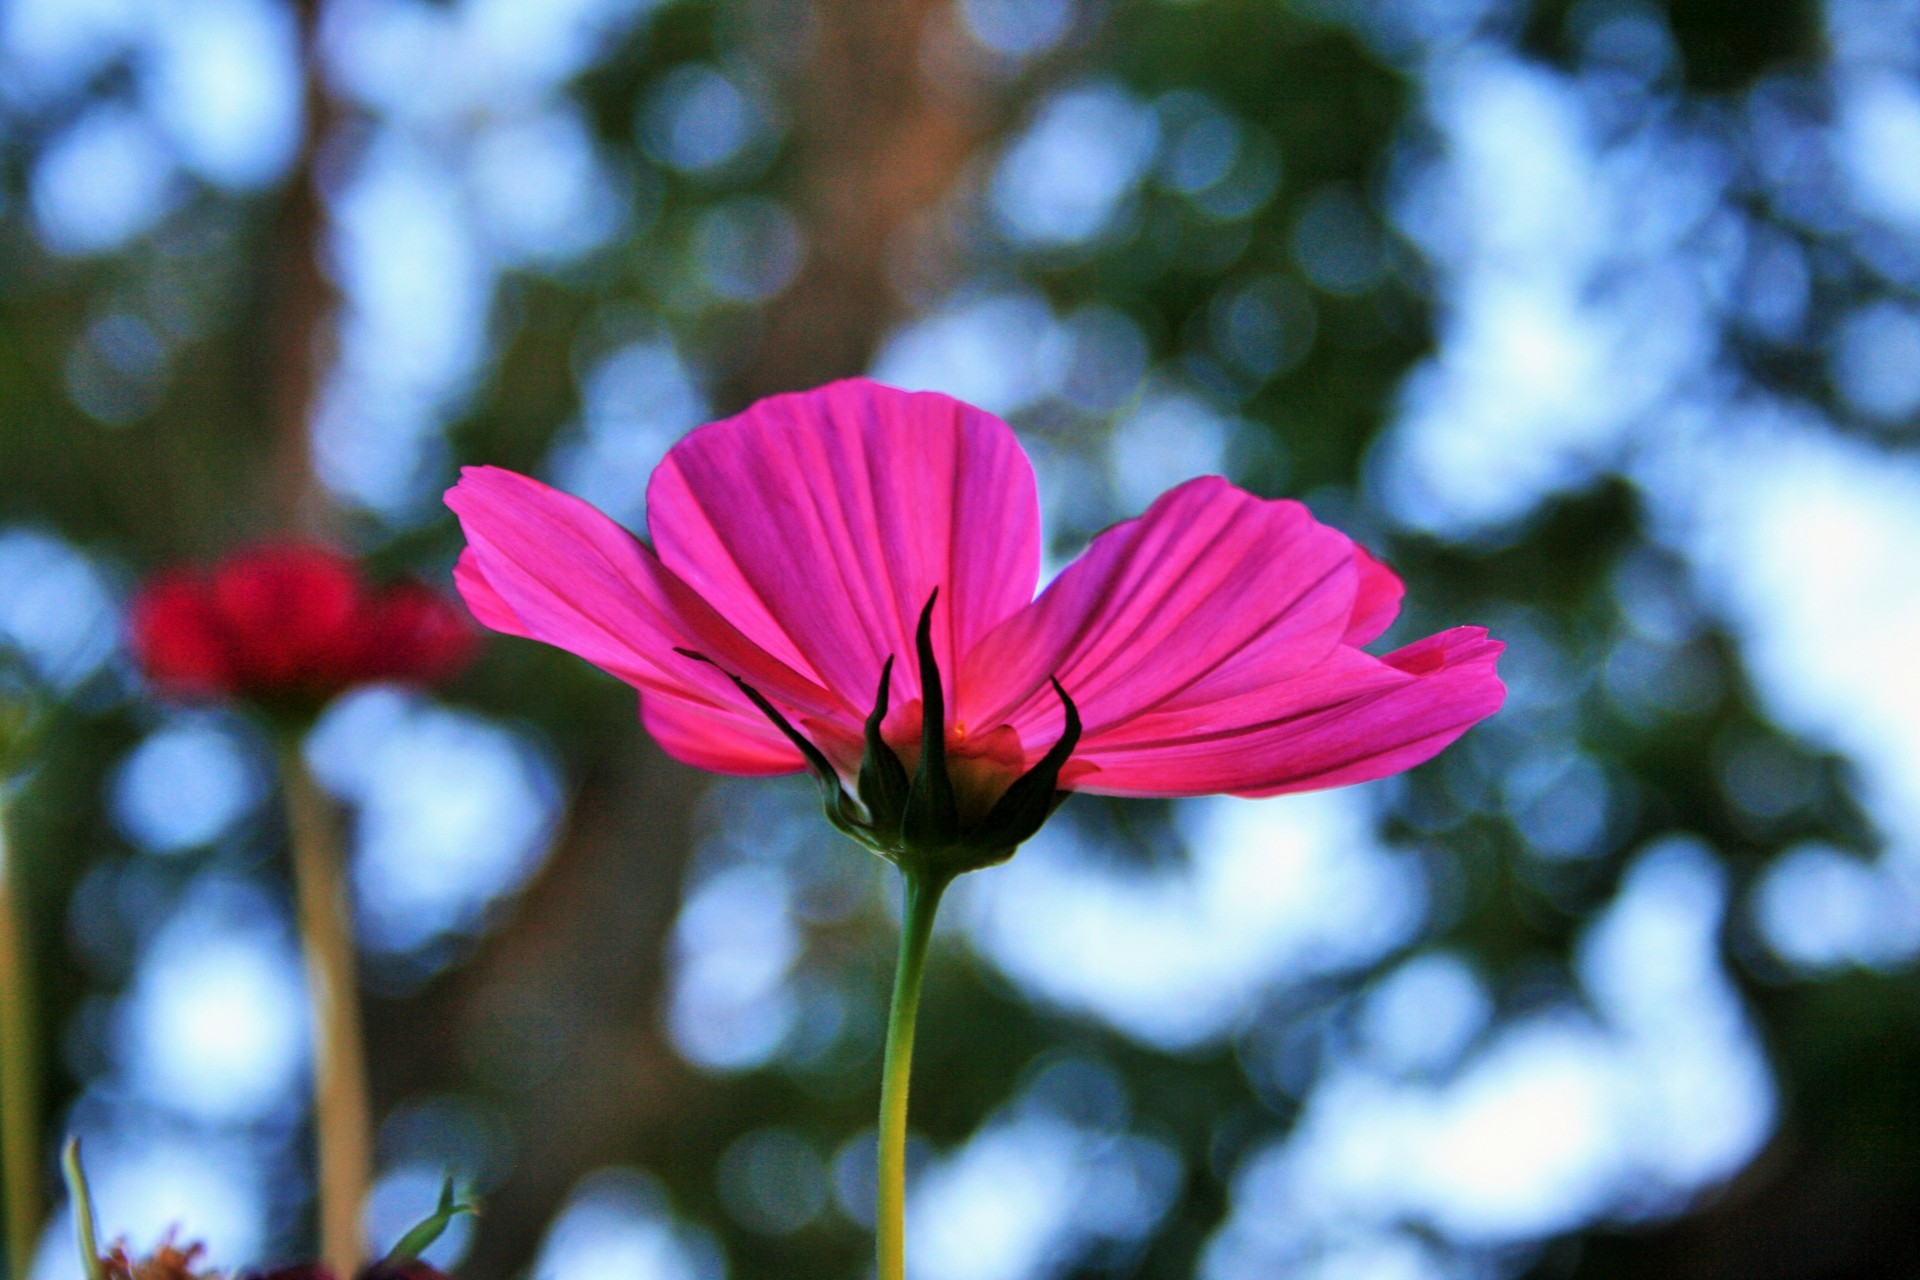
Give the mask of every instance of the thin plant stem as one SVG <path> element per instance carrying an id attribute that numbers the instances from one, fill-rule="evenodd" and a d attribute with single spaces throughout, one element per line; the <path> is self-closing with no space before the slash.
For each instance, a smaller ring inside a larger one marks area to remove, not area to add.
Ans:
<path id="1" fill-rule="evenodd" d="M 916 1023 L 926 953 L 939 903 L 950 879 L 921 871 L 905 871 L 906 894 L 899 954 L 889 1016 L 880 1107 L 877 1212 L 878 1280 L 905 1280 L 905 1197 L 909 1088 Z"/>
<path id="2" fill-rule="evenodd" d="M 19 859 L 9 843 L 5 790 L 0 790 L 0 1182 L 4 1182 L 7 1274 L 10 1280 L 24 1280 L 31 1268 L 41 1217 L 38 1048 L 35 1021 L 36 1013 L 25 901 L 19 890 Z"/>
<path id="3" fill-rule="evenodd" d="M 286 801 L 299 921 L 314 1028 L 314 1124 L 317 1144 L 320 1257 L 337 1277 L 353 1276 L 366 1258 L 361 1216 L 370 1178 L 370 1115 L 355 959 L 337 814 L 305 763 L 297 737 L 288 734 L 279 743 L 280 770 Z"/>
<path id="4" fill-rule="evenodd" d="M 70 1205 L 76 1240 L 87 1280 L 105 1280 L 105 1269 L 98 1247 L 97 1226 L 88 1181 L 84 1171 L 79 1137 L 69 1136 L 62 1149 L 61 1164 L 70 1195 Z"/>

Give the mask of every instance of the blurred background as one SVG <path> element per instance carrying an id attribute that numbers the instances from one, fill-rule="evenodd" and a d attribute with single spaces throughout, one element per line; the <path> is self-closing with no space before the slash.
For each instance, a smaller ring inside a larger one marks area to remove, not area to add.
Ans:
<path id="1" fill-rule="evenodd" d="M 1411 605 L 1389 642 L 1472 621 L 1507 639 L 1508 708 L 1428 767 L 1364 788 L 1270 801 L 1074 802 L 1011 864 L 962 883 L 935 944 L 917 1077 L 911 1269 L 924 1280 L 1892 1277 L 1920 1271 L 1920 5 L 1904 0 L 359 0 L 0 0 L 0 648 L 62 710 L 11 810 L 6 854 L 32 905 L 51 1128 L 86 1134 L 104 1226 L 144 1248 L 174 1222 L 227 1266 L 311 1250 L 306 1030 L 270 754 L 247 722 L 146 697 L 122 643 L 124 602 L 154 567 L 294 530 L 445 584 L 458 536 L 438 497 L 462 461 L 528 470 L 639 526 L 649 469 L 679 433 L 766 394 L 857 373 L 962 396 L 1012 420 L 1038 465 L 1053 564 L 1181 478 L 1218 471 L 1263 494 L 1298 496 L 1402 570 Z M 370 1228 L 383 1245 L 429 1206 L 447 1168 L 487 1201 L 431 1254 L 471 1280 L 705 1280 L 868 1275 L 873 1102 L 898 902 L 885 868 L 824 825 L 806 782 L 715 780 L 668 761 L 637 728 L 630 692 L 564 654 L 503 639 L 441 696 L 370 688 L 329 708 L 308 754 L 350 812 L 380 1129 Z M 41 1246 L 38 1280 L 78 1275 L 62 1218 Z"/>

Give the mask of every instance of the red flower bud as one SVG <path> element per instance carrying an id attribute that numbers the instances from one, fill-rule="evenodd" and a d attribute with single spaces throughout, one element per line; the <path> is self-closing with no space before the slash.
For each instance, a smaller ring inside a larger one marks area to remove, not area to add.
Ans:
<path id="1" fill-rule="evenodd" d="M 321 546 L 278 542 L 243 549 L 204 573 L 175 569 L 159 574 L 134 600 L 129 620 L 134 653 L 147 678 L 165 695 L 189 698 L 241 697 L 268 706 L 311 709 L 354 684 L 385 680 L 431 684 L 453 676 L 472 656 L 478 637 L 455 605 L 419 582 L 404 581 L 378 587 L 366 581 L 352 560 Z"/>

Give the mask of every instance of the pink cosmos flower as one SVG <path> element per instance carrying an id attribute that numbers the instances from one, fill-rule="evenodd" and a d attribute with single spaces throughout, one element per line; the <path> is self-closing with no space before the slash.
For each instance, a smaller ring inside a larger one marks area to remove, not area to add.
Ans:
<path id="1" fill-rule="evenodd" d="M 1390 570 L 1295 501 L 1261 499 L 1213 476 L 1176 486 L 1141 515 L 1107 529 L 1037 597 L 1042 531 L 1032 468 L 1011 429 L 995 417 L 952 398 L 853 380 L 762 401 L 739 416 L 695 430 L 670 450 L 647 486 L 648 546 L 582 501 L 497 467 L 468 468 L 447 497 L 470 542 L 455 572 L 461 594 L 484 625 L 567 649 L 638 689 L 643 723 L 672 756 L 703 769 L 753 776 L 815 768 L 827 785 L 829 814 L 877 847 L 872 824 L 914 827 L 904 789 L 933 789 L 946 837 L 993 826 L 993 840 L 1032 834 L 1010 805 L 1042 820 L 1063 791 L 1142 796 L 1275 795 L 1372 780 L 1425 762 L 1502 704 L 1498 643 L 1479 627 L 1455 627 L 1378 657 L 1363 650 L 1395 620 L 1404 587 Z M 947 784 L 921 762 L 943 756 Z"/>

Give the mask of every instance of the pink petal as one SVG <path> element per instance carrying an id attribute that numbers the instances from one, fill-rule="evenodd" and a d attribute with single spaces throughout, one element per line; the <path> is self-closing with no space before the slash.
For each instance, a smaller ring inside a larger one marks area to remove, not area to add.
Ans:
<path id="1" fill-rule="evenodd" d="M 1397 574 L 1357 544 L 1354 548 L 1355 565 L 1358 571 L 1358 584 L 1353 613 L 1341 642 L 1357 647 L 1367 644 L 1385 632 L 1398 615 L 1405 588 Z"/>
<path id="2" fill-rule="evenodd" d="M 475 619 L 484 626 L 501 633 L 524 638 L 528 635 L 525 626 L 511 608 L 491 586 L 480 567 L 477 552 L 470 547 L 461 552 L 454 569 L 455 586 Z"/>
<path id="3" fill-rule="evenodd" d="M 495 468 L 467 468 L 447 498 L 470 542 L 455 579 L 475 616 L 492 627 L 564 648 L 645 692 L 730 710 L 712 721 L 713 752 L 763 753 L 768 739 L 758 728 L 743 737 L 741 726 L 755 713 L 723 672 L 746 679 L 792 716 L 807 717 L 827 725 L 835 745 L 857 739 L 863 715 L 743 637 L 627 532 L 588 504 L 520 475 Z M 678 650 L 703 653 L 715 666 L 693 660 Z"/>
<path id="4" fill-rule="evenodd" d="M 1380 778 L 1426 761 L 1500 706 L 1506 692 L 1494 668 L 1503 646 L 1478 627 L 1461 627 L 1434 635 L 1378 660 L 1344 645 L 1322 663 L 1293 680 L 1228 701 L 1144 717 L 1082 747 L 1074 762 L 1095 767 L 1076 787 L 1103 794 L 1174 796 L 1224 792 L 1257 796 L 1321 789 Z"/>
<path id="5" fill-rule="evenodd" d="M 761 648 L 859 707 L 870 704 L 884 659 L 896 656 L 894 698 L 902 702 L 918 696 L 913 630 L 930 594 L 940 588 L 934 647 L 950 682 L 956 653 L 965 653 L 988 630 L 1031 601 L 1039 570 L 1039 517 L 1032 468 L 1007 425 L 946 395 L 907 393 L 862 379 L 762 401 L 740 415 L 693 432 L 671 449 L 648 485 L 648 524 L 661 561 Z"/>
<path id="6" fill-rule="evenodd" d="M 1305 671 L 1333 651 L 1353 614 L 1357 572 L 1351 543 L 1294 502 L 1262 500 L 1215 476 L 1189 482 L 1162 496 L 1143 516 L 1103 531 L 1034 604 L 994 630 L 964 661 L 954 719 L 973 726 L 1013 723 L 1024 741 L 1043 751 L 1057 733 L 1060 716 L 1047 680 L 1056 675 L 1081 710 L 1089 745 L 1108 729 L 1177 699 L 1251 649 L 1258 653 L 1257 681 L 1267 685 Z"/>
<path id="7" fill-rule="evenodd" d="M 737 695 L 732 704 L 720 704 L 651 691 L 640 694 L 640 716 L 646 729 L 670 756 L 688 765 L 717 772 L 747 776 L 791 773 L 806 767 L 804 758 L 759 711 Z"/>

